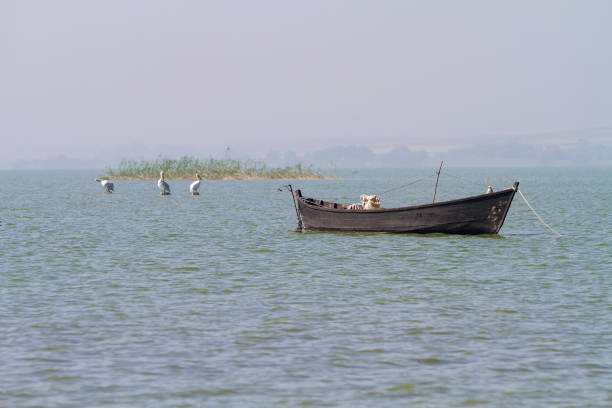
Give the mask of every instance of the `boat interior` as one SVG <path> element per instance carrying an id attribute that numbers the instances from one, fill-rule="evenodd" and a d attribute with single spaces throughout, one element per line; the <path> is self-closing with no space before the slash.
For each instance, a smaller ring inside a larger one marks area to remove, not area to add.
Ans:
<path id="1" fill-rule="evenodd" d="M 296 191 L 298 197 L 303 199 L 307 204 L 326 208 L 341 209 L 351 209 L 349 204 L 343 204 L 321 200 L 320 199 L 306 198 L 301 195 L 301 190 Z"/>

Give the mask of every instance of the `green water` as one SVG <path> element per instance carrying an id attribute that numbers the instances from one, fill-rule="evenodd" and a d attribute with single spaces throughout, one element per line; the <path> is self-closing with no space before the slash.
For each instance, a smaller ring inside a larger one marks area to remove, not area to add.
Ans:
<path id="1" fill-rule="evenodd" d="M 153 181 L 115 181 L 116 194 L 103 195 L 93 172 L 0 172 L 0 406 L 301 406 L 507 406 L 612 406 L 612 168 L 576 169 L 503 169 L 443 170 L 437 200 L 443 200 L 483 193 L 490 184 L 497 190 L 511 186 L 514 179 L 535 208 L 564 237 L 558 238 L 539 222 L 517 194 L 499 236 L 295 233 L 295 213 L 289 196 L 275 189 L 288 181 L 203 181 L 199 198 L 187 195 L 188 181 L 169 181 L 174 195 L 160 196 Z M 292 181 L 305 195 L 354 203 L 362 193 L 377 193 L 430 174 L 431 170 L 364 171 L 343 173 L 337 180 Z M 381 196 L 383 207 L 431 202 L 434 178 Z"/>

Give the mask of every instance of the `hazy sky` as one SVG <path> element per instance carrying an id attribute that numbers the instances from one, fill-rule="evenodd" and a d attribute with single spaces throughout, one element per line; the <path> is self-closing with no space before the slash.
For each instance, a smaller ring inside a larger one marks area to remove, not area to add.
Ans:
<path id="1" fill-rule="evenodd" d="M 380 149 L 397 146 L 440 148 L 493 141 L 538 141 L 589 133 L 589 129 L 610 129 L 612 118 L 612 1 L 450 1 L 151 1 L 57 1 L 0 0 L 0 161 L 65 153 L 72 156 L 85 155 L 115 144 L 176 145 L 197 146 L 200 151 L 221 152 L 226 145 L 243 152 L 304 151 L 339 145 L 360 145 Z"/>

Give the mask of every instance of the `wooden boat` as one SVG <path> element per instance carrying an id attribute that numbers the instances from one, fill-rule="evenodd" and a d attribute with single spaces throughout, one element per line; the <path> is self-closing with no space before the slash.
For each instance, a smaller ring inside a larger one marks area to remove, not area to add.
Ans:
<path id="1" fill-rule="evenodd" d="M 347 205 L 303 197 L 301 190 L 295 190 L 298 217 L 305 230 L 378 232 L 399 233 L 441 233 L 464 234 L 497 234 L 503 224 L 520 182 L 516 181 L 512 187 L 500 191 L 443 202 L 395 208 L 384 208 L 368 210 L 349 210 Z"/>

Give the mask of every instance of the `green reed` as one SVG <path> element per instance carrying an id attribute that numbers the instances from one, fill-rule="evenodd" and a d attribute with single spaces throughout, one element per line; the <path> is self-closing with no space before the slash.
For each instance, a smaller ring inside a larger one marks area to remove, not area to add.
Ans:
<path id="1" fill-rule="evenodd" d="M 116 179 L 153 179 L 158 178 L 161 170 L 165 171 L 165 176 L 170 179 L 192 179 L 197 171 L 203 179 L 246 178 L 281 179 L 306 178 L 325 178 L 325 176 L 314 171 L 311 166 L 304 166 L 300 163 L 282 168 L 268 168 L 265 162 L 248 160 L 244 161 L 229 159 L 218 159 L 210 158 L 206 160 L 202 160 L 189 156 L 185 156 L 178 159 L 174 159 L 159 157 L 154 160 L 133 160 L 123 159 L 116 170 L 112 169 L 107 170 L 105 177 Z"/>

